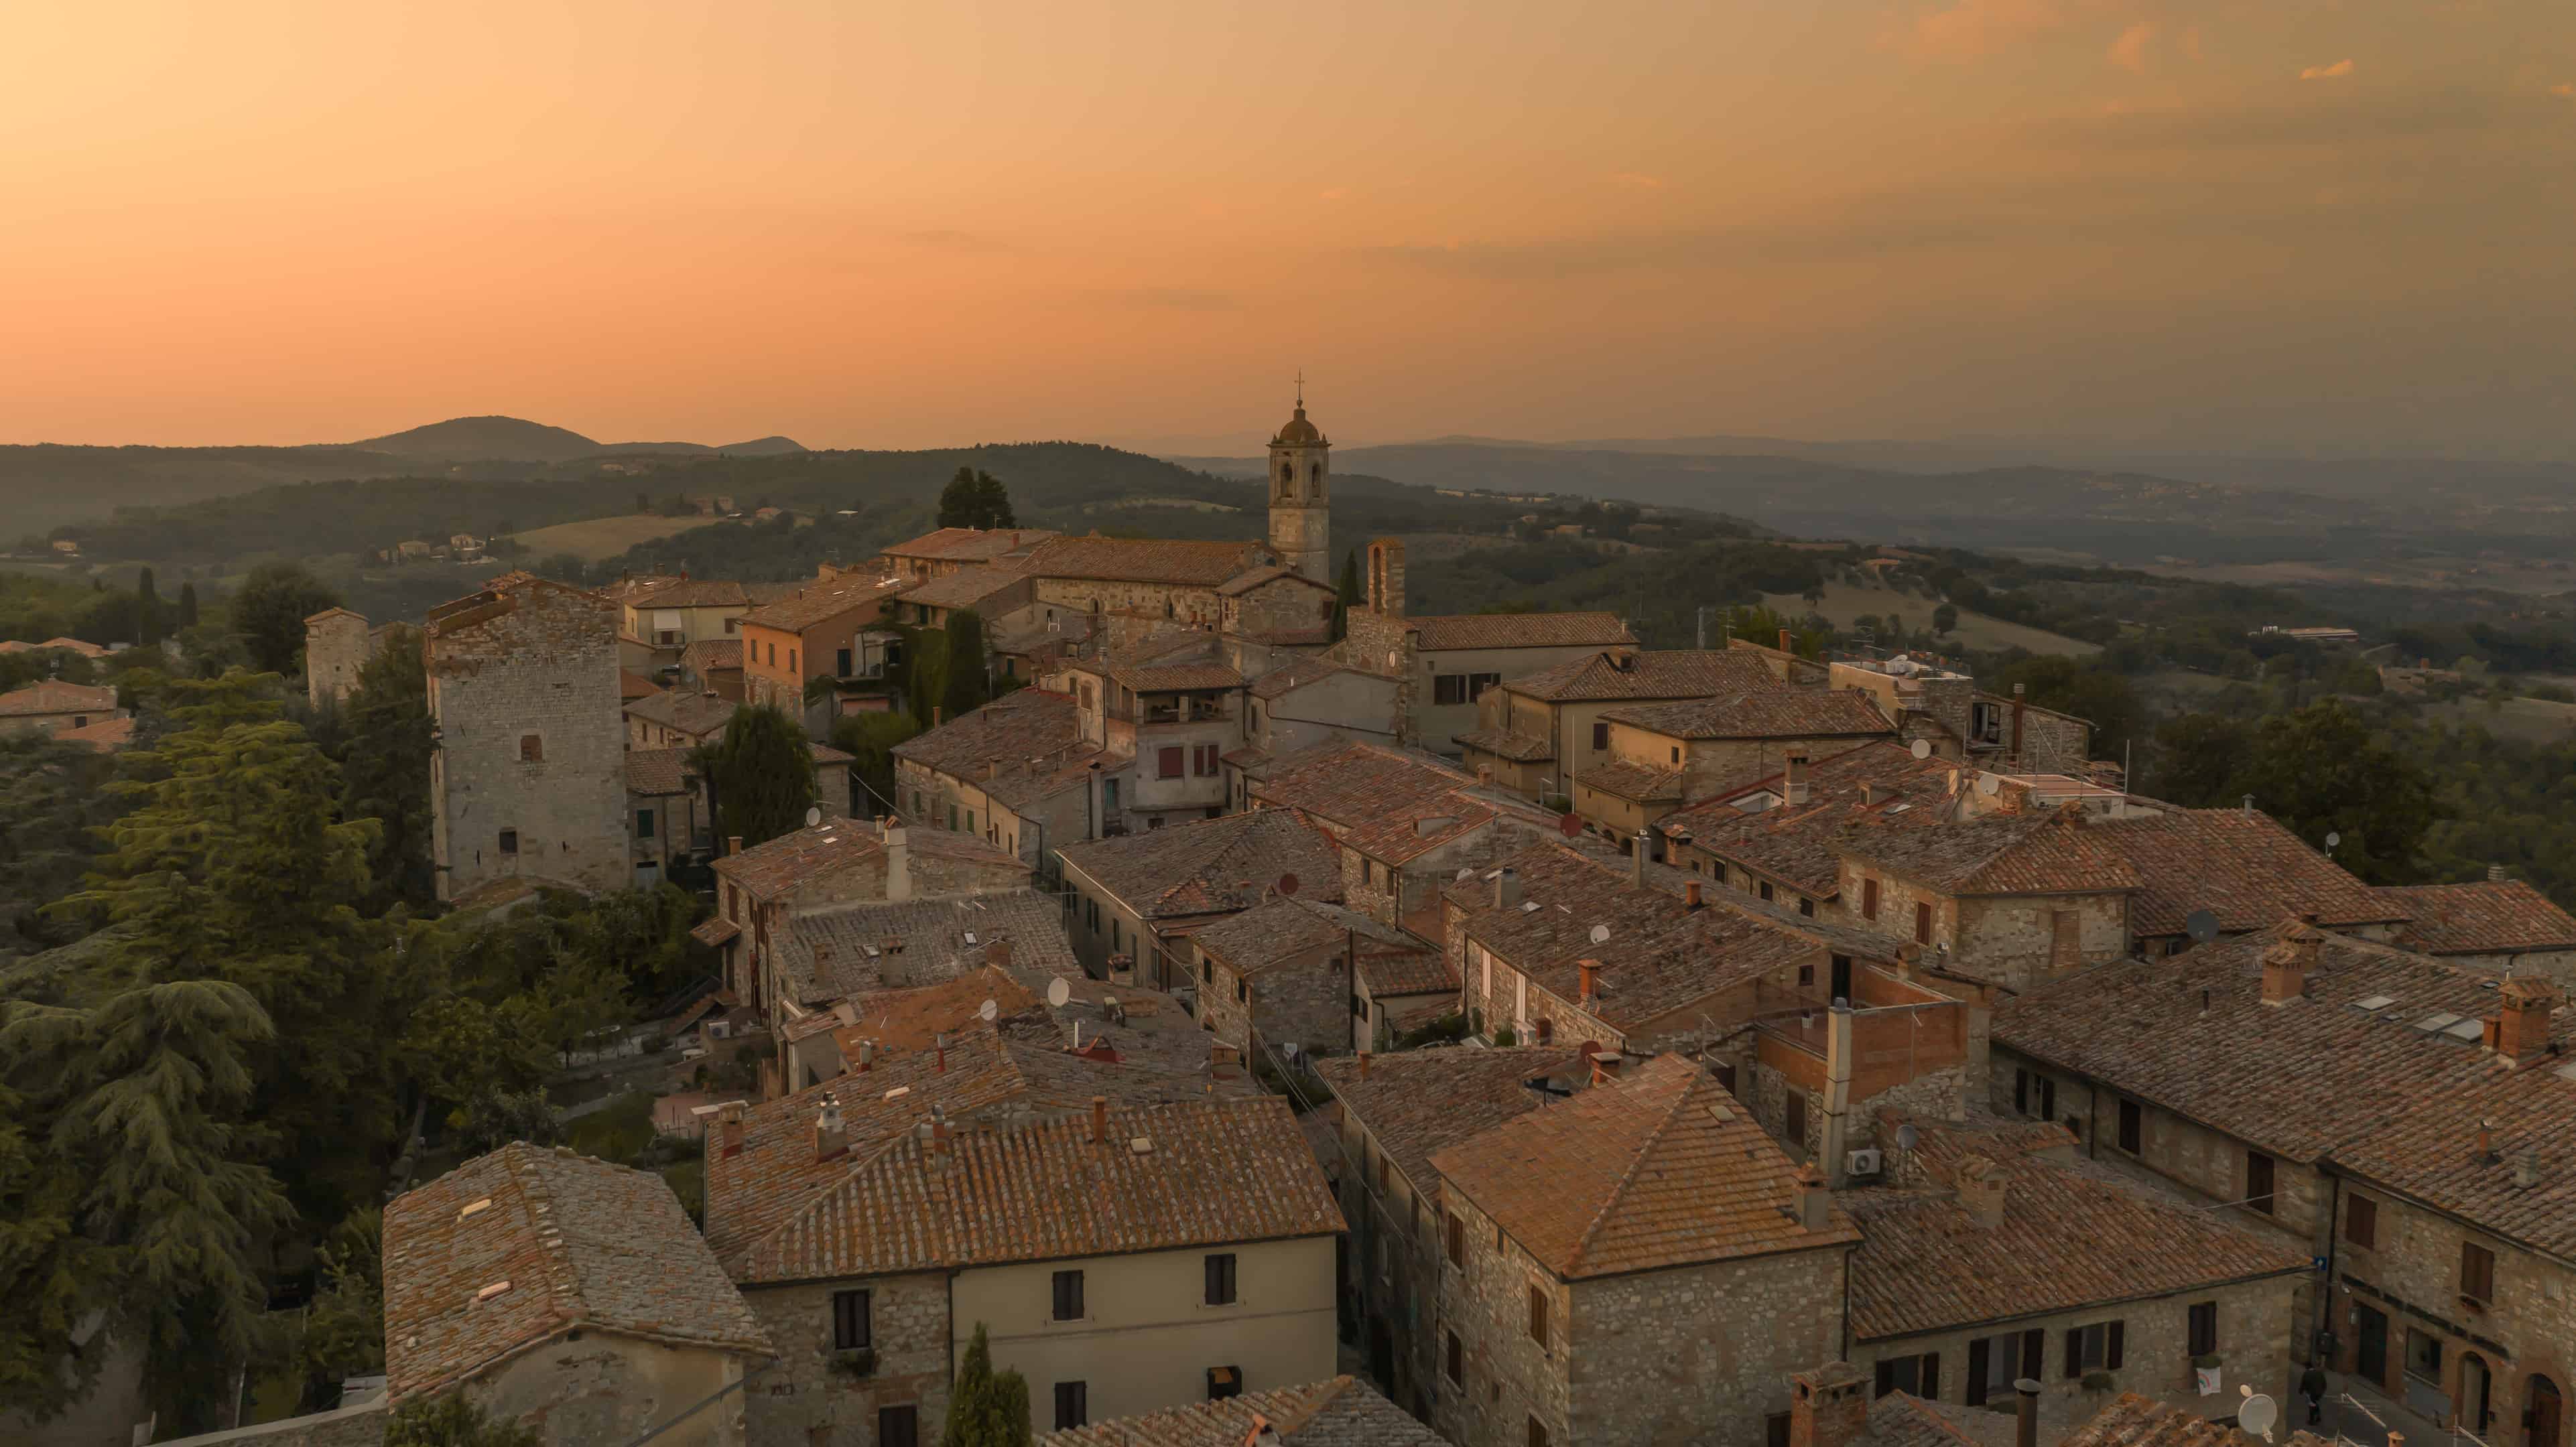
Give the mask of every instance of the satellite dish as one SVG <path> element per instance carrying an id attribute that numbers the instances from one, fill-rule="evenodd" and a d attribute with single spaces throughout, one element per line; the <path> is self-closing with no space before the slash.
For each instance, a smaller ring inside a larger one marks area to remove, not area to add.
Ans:
<path id="1" fill-rule="evenodd" d="M 2216 916 L 2209 910 L 2199 909 L 2188 915 L 2185 922 L 2186 934 L 2196 943 L 2206 943 L 2216 938 L 2220 932 L 2220 924 Z"/>
<path id="2" fill-rule="evenodd" d="M 1932 746 L 1929 740 L 1923 739 L 1916 739 L 1910 747 L 1910 752 L 1913 758 L 1920 760 L 1927 759 L 1932 754 Z"/>
<path id="3" fill-rule="evenodd" d="M 818 806 L 812 806 L 806 811 L 804 821 L 807 827 L 817 826 L 822 820 L 822 813 Z"/>
<path id="4" fill-rule="evenodd" d="M 1573 813 L 1562 815 L 1557 824 L 1558 831 L 1565 837 L 1572 838 L 1581 832 L 1583 826 L 1581 817 Z"/>
<path id="5" fill-rule="evenodd" d="M 1996 795 L 2000 788 L 2000 781 L 1995 775 L 1982 773 L 1978 776 L 1976 787 L 1980 793 L 1990 796 Z"/>
<path id="6" fill-rule="evenodd" d="M 1284 897 L 1294 897 L 1301 887 L 1298 877 L 1293 871 L 1282 874 L 1277 883 L 1276 887 L 1279 894 Z"/>
<path id="7" fill-rule="evenodd" d="M 1908 1123 L 1900 1126 L 1896 1134 L 1896 1142 L 1899 1149 L 1909 1151 L 1915 1148 L 1919 1140 L 1919 1132 L 1914 1125 Z"/>
<path id="8" fill-rule="evenodd" d="M 1069 982 L 1059 976 L 1049 982 L 1046 998 L 1050 1007 L 1061 1008 L 1067 1004 L 1070 998 Z"/>
<path id="9" fill-rule="evenodd" d="M 978 1010 L 979 1017 L 987 1023 L 997 1019 L 999 1011 L 997 999 L 988 998 L 983 1001 Z"/>
<path id="10" fill-rule="evenodd" d="M 2279 1405 L 2269 1396 L 2248 1391 L 2238 1412 L 2238 1425 L 2246 1432 L 2270 1442 L 2272 1430 L 2279 1420 Z"/>
<path id="11" fill-rule="evenodd" d="M 2330 831 L 2325 835 L 2324 842 L 2327 849 L 2331 850 L 2339 845 L 2342 837 L 2339 832 Z"/>
<path id="12" fill-rule="evenodd" d="M 1455 877 L 1455 882 L 1467 882 L 1473 877 L 1474 871 L 1472 867 L 1460 867 Z"/>
<path id="13" fill-rule="evenodd" d="M 1590 931 L 1589 938 L 1591 943 L 1597 945 L 1607 942 L 1611 935 L 1610 928 L 1605 924 L 1596 924 Z"/>

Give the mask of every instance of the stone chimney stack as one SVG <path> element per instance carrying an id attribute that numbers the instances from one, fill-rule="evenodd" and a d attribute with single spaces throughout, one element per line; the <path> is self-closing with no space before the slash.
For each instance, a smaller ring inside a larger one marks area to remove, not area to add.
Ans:
<path id="1" fill-rule="evenodd" d="M 1777 650 L 1783 653 L 1794 653 L 1792 629 L 1785 627 L 1778 629 Z"/>
<path id="2" fill-rule="evenodd" d="M 1405 546 L 1399 539 L 1381 538 L 1370 543 L 1368 553 L 1367 606 L 1371 611 L 1387 616 L 1402 617 L 1406 610 Z"/>
<path id="3" fill-rule="evenodd" d="M 741 1100 L 725 1103 L 719 1110 L 720 1136 L 720 1153 L 724 1156 L 738 1155 L 743 1148 L 745 1107 Z"/>
<path id="4" fill-rule="evenodd" d="M 2491 864 L 2487 870 L 2486 877 L 2489 883 L 2503 883 L 2508 881 L 2508 874 L 2505 866 L 2498 864 Z"/>
<path id="5" fill-rule="evenodd" d="M 1865 1434 L 1870 1403 L 1869 1380 L 1848 1362 L 1836 1361 L 1813 1370 L 1792 1375 L 1793 1398 L 1789 1434 L 1789 1447 L 1842 1447 Z"/>
<path id="6" fill-rule="evenodd" d="M 1787 755 L 1784 765 L 1783 788 L 1784 803 L 1791 806 L 1803 806 L 1810 801 L 1811 785 L 1807 777 L 1808 760 L 1804 754 L 1794 752 Z"/>
<path id="7" fill-rule="evenodd" d="M 1494 907 L 1498 910 L 1518 909 L 1522 901 L 1521 887 L 1515 867 L 1505 865 L 1499 869 L 1494 879 Z"/>
<path id="8" fill-rule="evenodd" d="M 2317 928 L 2314 914 L 2303 914 L 2262 957 L 2262 1002 L 2268 1006 L 2281 1006 L 2304 996 L 2308 974 L 2316 968 L 2320 960 L 2323 936 Z"/>
<path id="9" fill-rule="evenodd" d="M 1698 879 L 1694 878 L 1685 881 L 1685 900 L 1686 910 L 1695 912 L 1704 908 L 1702 893 L 1702 882 Z"/>
<path id="10" fill-rule="evenodd" d="M 1799 1167 L 1793 1190 L 1794 1211 L 1803 1230 L 1820 1233 L 1830 1227 L 1831 1192 L 1825 1177 L 1812 1162 Z"/>
<path id="11" fill-rule="evenodd" d="M 913 883 L 910 869 L 907 829 L 889 819 L 883 827 L 881 838 L 885 856 L 886 898 L 888 902 L 907 902 L 913 898 Z"/>
<path id="12" fill-rule="evenodd" d="M 2494 1042 L 2498 1055 L 2516 1067 L 2531 1064 L 2546 1052 L 2555 1004 L 2560 1003 L 2561 995 L 2546 978 L 2538 976 L 2509 976 L 2499 987 L 2500 1012 L 2494 1027 Z"/>
<path id="13" fill-rule="evenodd" d="M 2007 1173 L 2001 1165 L 1979 1156 L 1971 1156 L 1960 1165 L 1956 1184 L 1960 1203 L 1981 1228 L 1991 1231 L 2001 1227 L 2005 1209 Z"/>
<path id="14" fill-rule="evenodd" d="M 2038 1420 L 2041 1385 L 2036 1379 L 2021 1377 L 2014 1381 L 2016 1395 L 2016 1447 L 2038 1447 Z"/>
<path id="15" fill-rule="evenodd" d="M 1090 1101 L 1090 1126 L 1089 1139 L 1092 1144 L 1099 1144 L 1106 1140 L 1106 1115 L 1107 1097 L 1095 1095 Z"/>
<path id="16" fill-rule="evenodd" d="M 833 1095 L 828 1092 L 822 1097 L 814 1129 L 817 1162 L 827 1161 L 847 1153 L 849 1146 L 842 1112 Z"/>
<path id="17" fill-rule="evenodd" d="M 986 961 L 989 966 L 1007 971 L 1013 961 L 1013 946 L 1010 939 L 1004 937 L 990 940 L 986 946 L 985 953 Z"/>
<path id="18" fill-rule="evenodd" d="M 728 857 L 742 854 L 744 846 L 743 836 L 728 836 L 726 853 Z"/>
<path id="19" fill-rule="evenodd" d="M 1647 868 L 1651 851 L 1651 837 L 1646 831 L 1640 830 L 1631 840 L 1631 882 L 1634 887 L 1644 888 L 1647 880 Z"/>
<path id="20" fill-rule="evenodd" d="M 1596 959 L 1585 958 L 1578 961 L 1579 983 L 1579 1003 L 1587 1007 L 1593 1005 L 1598 997 L 1598 978 L 1602 963 Z"/>

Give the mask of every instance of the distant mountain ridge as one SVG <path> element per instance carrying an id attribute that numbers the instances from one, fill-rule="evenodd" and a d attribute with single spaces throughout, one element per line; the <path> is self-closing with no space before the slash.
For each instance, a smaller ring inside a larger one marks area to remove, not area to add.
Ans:
<path id="1" fill-rule="evenodd" d="M 686 455 L 777 455 L 807 450 L 790 438 L 774 435 L 728 445 L 675 442 L 602 443 L 567 429 L 508 416 L 492 415 L 454 418 L 344 445 L 351 448 L 407 459 L 447 462 L 516 461 L 559 463 L 597 455 L 631 453 Z"/>

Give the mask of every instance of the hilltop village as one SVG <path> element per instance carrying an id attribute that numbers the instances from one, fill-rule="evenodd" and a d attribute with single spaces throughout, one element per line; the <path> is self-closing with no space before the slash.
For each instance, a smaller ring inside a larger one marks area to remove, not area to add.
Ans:
<path id="1" fill-rule="evenodd" d="M 1400 541 L 1365 541 L 1356 598 L 1333 577 L 1331 443 L 1300 400 L 1269 442 L 1265 536 L 1214 543 L 949 526 L 792 585 L 638 576 L 595 591 L 512 571 L 398 633 L 342 608 L 306 620 L 311 700 L 343 697 L 387 638 L 418 639 L 429 684 L 435 894 L 458 912 L 673 880 L 713 900 L 695 935 L 721 965 L 665 1033 L 756 1061 L 752 1085 L 672 1097 L 664 1125 L 703 1155 L 702 1196 L 566 1147 L 510 1144 L 395 1196 L 383 1210 L 384 1381 L 338 1409 L 221 1436 L 286 1447 L 376 1443 L 405 1402 L 459 1396 L 553 1444 L 919 1447 L 1015 1372 L 1035 1440 L 1049 1444 L 1844 1447 L 2239 1447 L 2313 1425 L 2306 1390 L 2499 1447 L 2568 1447 L 2576 1364 L 2576 921 L 2521 881 L 2374 888 L 2255 808 L 2181 808 L 2133 791 L 2083 720 L 1908 655 L 1810 656 L 1786 635 L 1651 651 L 1612 613 L 1417 613 Z M 761 708 L 795 720 L 817 784 L 809 822 L 766 840 L 725 835 L 700 752 Z M 994 697 L 900 742 L 877 780 L 830 740 L 841 719 L 903 708 L 907 641 L 971 614 Z M 75 731 L 115 722 L 113 704 L 57 684 L 44 701 Z"/>

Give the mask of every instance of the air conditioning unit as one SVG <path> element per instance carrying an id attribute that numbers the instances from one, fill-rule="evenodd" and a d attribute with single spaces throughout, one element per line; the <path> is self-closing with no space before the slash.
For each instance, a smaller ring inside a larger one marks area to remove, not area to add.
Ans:
<path id="1" fill-rule="evenodd" d="M 1876 1176 L 1881 1173 L 1883 1166 L 1883 1151 L 1871 1148 L 1850 1151 L 1846 1158 L 1846 1174 L 1856 1177 Z"/>

